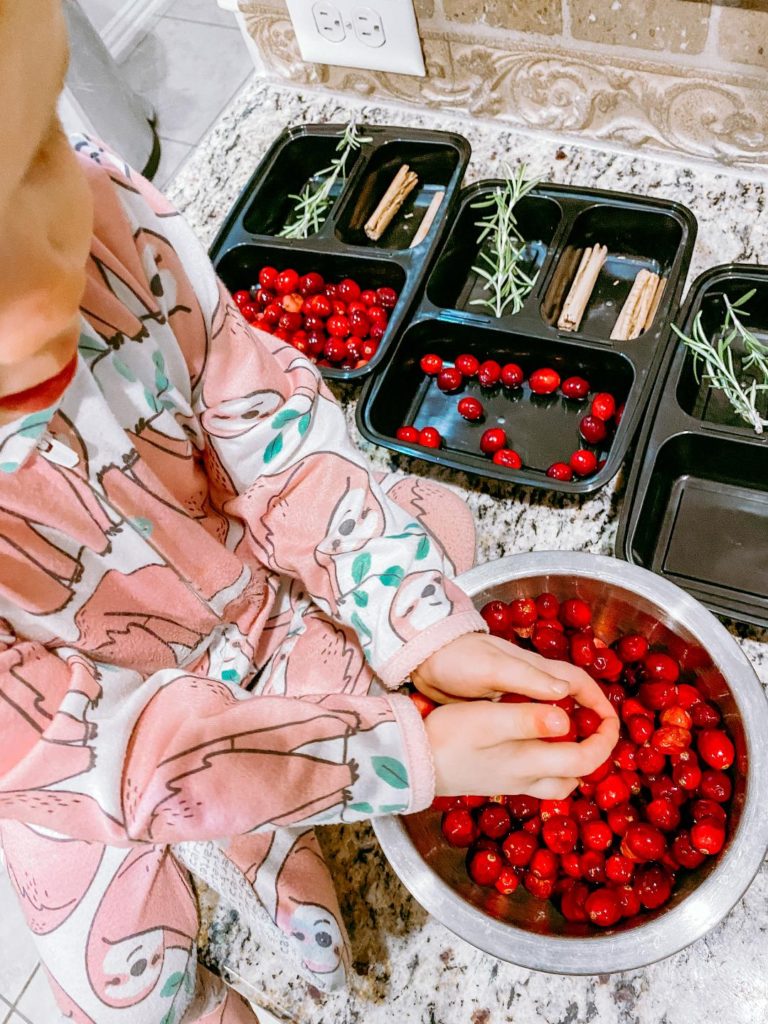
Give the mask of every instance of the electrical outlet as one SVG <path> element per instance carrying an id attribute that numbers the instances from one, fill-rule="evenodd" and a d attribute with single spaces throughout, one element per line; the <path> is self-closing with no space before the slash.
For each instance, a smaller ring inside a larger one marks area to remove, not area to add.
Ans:
<path id="1" fill-rule="evenodd" d="M 297 38 L 302 58 L 309 62 L 424 76 L 425 71 L 419 34 L 412 0 L 348 0 L 286 0 Z"/>

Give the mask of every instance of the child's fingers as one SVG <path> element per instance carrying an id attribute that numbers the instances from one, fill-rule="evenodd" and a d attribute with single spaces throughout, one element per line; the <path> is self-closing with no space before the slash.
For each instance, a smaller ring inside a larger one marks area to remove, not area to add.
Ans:
<path id="1" fill-rule="evenodd" d="M 588 738 L 577 743 L 565 742 L 556 745 L 530 739 L 507 748 L 510 761 L 510 769 L 519 774 L 534 777 L 582 777 L 591 773 L 609 757 L 616 740 L 607 727 L 602 733 L 603 724 L 597 732 Z M 610 726 L 611 722 L 605 721 L 605 725 Z"/>
<path id="2" fill-rule="evenodd" d="M 536 781 L 525 788 L 525 794 L 534 797 L 544 800 L 563 800 L 570 796 L 579 783 L 578 778 L 545 778 Z"/>
<path id="3" fill-rule="evenodd" d="M 570 685 L 568 681 L 554 676 L 543 666 L 517 657 L 515 648 L 511 647 L 509 651 L 500 650 L 494 653 L 487 682 L 494 691 L 520 694 L 535 699 L 551 701 L 561 699 L 569 694 Z"/>
<path id="4" fill-rule="evenodd" d="M 484 748 L 493 747 L 511 741 L 528 740 L 565 735 L 570 726 L 568 715 L 562 709 L 546 704 L 499 704 L 486 701 L 478 701 L 459 705 L 450 705 L 454 709 L 461 709 L 464 721 L 457 721 L 457 728 L 472 728 L 478 747 Z"/>

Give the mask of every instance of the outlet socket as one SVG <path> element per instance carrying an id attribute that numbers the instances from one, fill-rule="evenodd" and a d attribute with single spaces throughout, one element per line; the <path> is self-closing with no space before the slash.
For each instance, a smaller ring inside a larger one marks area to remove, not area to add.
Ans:
<path id="1" fill-rule="evenodd" d="M 412 0 L 320 0 L 286 0 L 302 57 L 307 62 L 425 76 L 425 71 L 418 28 Z"/>

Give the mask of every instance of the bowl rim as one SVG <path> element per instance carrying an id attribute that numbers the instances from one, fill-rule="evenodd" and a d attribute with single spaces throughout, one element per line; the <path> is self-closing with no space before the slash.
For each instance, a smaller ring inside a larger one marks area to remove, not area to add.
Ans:
<path id="1" fill-rule="evenodd" d="M 675 584 L 641 567 L 607 556 L 581 552 L 544 551 L 510 556 L 474 567 L 456 578 L 456 583 L 473 599 L 484 590 L 530 576 L 584 576 L 628 590 L 665 609 L 667 616 L 698 638 L 707 637 L 706 649 L 734 696 L 743 723 L 748 762 L 744 803 L 738 827 L 718 864 L 702 883 L 676 906 L 653 920 L 626 931 L 587 937 L 544 936 L 492 918 L 464 900 L 425 863 L 409 836 L 400 816 L 375 818 L 373 824 L 378 840 L 395 873 L 420 904 L 451 931 L 474 946 L 501 959 L 529 969 L 564 975 L 606 974 L 637 969 L 666 958 L 698 940 L 724 919 L 750 886 L 768 850 L 768 815 L 763 812 L 768 795 L 768 702 L 753 667 L 734 638 L 711 612 Z"/>

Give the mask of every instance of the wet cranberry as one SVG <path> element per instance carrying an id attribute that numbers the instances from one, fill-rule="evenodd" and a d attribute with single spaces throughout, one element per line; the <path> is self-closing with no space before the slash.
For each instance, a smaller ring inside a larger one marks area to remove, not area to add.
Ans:
<path id="1" fill-rule="evenodd" d="M 465 419 L 469 421 L 478 421 L 484 416 L 484 409 L 482 403 L 476 398 L 470 396 L 466 396 L 459 400 L 457 407 L 459 414 Z"/>
<path id="2" fill-rule="evenodd" d="M 531 638 L 533 645 L 537 652 L 546 658 L 553 660 L 563 660 L 567 658 L 569 647 L 568 639 L 559 631 L 552 626 L 543 623 L 535 627 Z"/>
<path id="3" fill-rule="evenodd" d="M 363 341 L 361 348 L 361 355 L 364 361 L 370 361 L 376 354 L 378 350 L 378 343 L 370 339 Z"/>
<path id="4" fill-rule="evenodd" d="M 615 653 L 609 648 L 598 650 L 594 660 L 588 671 L 594 678 L 616 683 L 621 675 L 623 668 L 623 664 Z M 622 687 L 616 691 L 621 704 L 625 695 Z"/>
<path id="5" fill-rule="evenodd" d="M 555 878 L 540 878 L 530 871 L 525 874 L 523 881 L 525 887 L 530 894 L 535 897 L 544 900 L 550 899 L 554 892 L 555 888 Z"/>
<path id="6" fill-rule="evenodd" d="M 420 430 L 418 443 L 422 446 L 433 448 L 439 448 L 443 442 L 440 434 L 436 428 L 428 426 Z"/>
<path id="7" fill-rule="evenodd" d="M 567 627 L 580 630 L 583 629 L 591 623 L 592 615 L 591 609 L 587 602 L 579 599 L 570 599 L 563 602 L 560 608 L 560 616 L 563 623 Z"/>
<path id="8" fill-rule="evenodd" d="M 608 824 L 614 834 L 622 838 L 630 826 L 639 820 L 639 815 L 635 807 L 631 804 L 626 804 L 619 807 L 610 809 L 607 813 L 607 818 Z"/>
<path id="9" fill-rule="evenodd" d="M 543 592 L 536 600 L 536 604 L 537 612 L 540 618 L 548 620 L 553 620 L 557 618 L 560 610 L 560 603 L 556 596 L 552 593 L 548 592 Z"/>
<path id="10" fill-rule="evenodd" d="M 733 763 L 735 756 L 735 751 L 733 743 L 724 731 L 713 729 L 706 729 L 699 734 L 697 742 L 697 749 L 703 761 L 709 766 L 718 770 L 728 769 Z"/>
<path id="11" fill-rule="evenodd" d="M 301 314 L 297 313 L 288 313 L 284 312 L 281 316 L 279 321 L 279 325 L 282 329 L 292 333 L 300 329 L 303 322 Z"/>
<path id="12" fill-rule="evenodd" d="M 719 724 L 721 717 L 719 711 L 712 705 L 703 701 L 691 707 L 691 715 L 694 726 L 703 729 L 709 729 L 713 728 Z"/>
<path id="13" fill-rule="evenodd" d="M 692 826 L 690 833 L 690 839 L 692 847 L 699 852 L 711 856 L 719 853 L 725 842 L 726 835 L 724 826 L 714 818 L 703 818 Z"/>
<path id="14" fill-rule="evenodd" d="M 638 893 L 634 886 L 630 885 L 619 886 L 614 890 L 620 905 L 622 917 L 627 918 L 631 918 L 636 916 L 640 913 L 642 906 Z"/>
<path id="15" fill-rule="evenodd" d="M 716 820 L 724 826 L 727 820 L 726 812 L 720 803 L 707 799 L 699 799 L 690 804 L 689 809 L 690 815 L 693 822 L 697 822 L 706 818 L 710 818 Z"/>
<path id="16" fill-rule="evenodd" d="M 595 801 L 600 809 L 606 810 L 626 803 L 630 797 L 630 791 L 625 781 L 619 775 L 613 774 L 608 776 L 597 785 L 595 797 Z"/>
<path id="17" fill-rule="evenodd" d="M 370 330 L 370 341 L 379 342 L 383 338 L 386 332 L 386 325 L 374 324 Z"/>
<path id="18" fill-rule="evenodd" d="M 605 879 L 605 853 L 591 849 L 587 849 L 581 856 L 581 867 L 583 877 L 594 884 L 604 883 Z"/>
<path id="19" fill-rule="evenodd" d="M 367 314 L 369 319 L 374 326 L 386 327 L 389 319 L 386 311 L 382 307 L 374 305 L 368 308 Z"/>
<path id="20" fill-rule="evenodd" d="M 467 847 L 477 838 L 477 828 L 470 812 L 464 808 L 447 812 L 443 818 L 441 827 L 444 836 L 451 845 L 458 847 Z"/>
<path id="21" fill-rule="evenodd" d="M 654 717 L 653 711 L 648 708 L 634 697 L 630 697 L 623 702 L 620 711 L 620 715 L 623 721 L 627 722 L 632 717 L 638 715 L 649 718 L 653 723 Z"/>
<path id="22" fill-rule="evenodd" d="M 520 868 L 527 867 L 538 845 L 535 838 L 524 831 L 517 831 L 509 834 L 502 844 L 502 849 L 506 858 L 512 866 Z"/>
<path id="23" fill-rule="evenodd" d="M 600 816 L 599 810 L 594 801 L 586 798 L 581 798 L 572 800 L 571 815 L 579 824 L 584 824 L 590 821 L 598 820 Z"/>
<path id="24" fill-rule="evenodd" d="M 608 849 L 611 845 L 613 841 L 613 833 L 607 822 L 600 820 L 586 822 L 582 825 L 581 830 L 582 843 L 586 849 L 596 851 L 603 851 Z"/>
<path id="25" fill-rule="evenodd" d="M 620 884 L 625 884 L 631 881 L 634 873 L 635 867 L 634 863 L 620 854 L 615 854 L 607 858 L 605 866 L 606 877 L 612 882 Z"/>
<path id="26" fill-rule="evenodd" d="M 649 741 L 654 731 L 653 721 L 645 716 L 635 715 L 630 718 L 626 724 L 630 738 L 636 745 L 641 746 Z"/>
<path id="27" fill-rule="evenodd" d="M 571 376 L 562 382 L 561 389 L 566 398 L 574 400 L 582 400 L 588 396 L 590 388 L 589 383 L 583 378 L 576 376 Z"/>
<path id="28" fill-rule="evenodd" d="M 701 776 L 700 790 L 701 796 L 719 803 L 725 803 L 730 799 L 732 792 L 732 784 L 730 778 L 721 771 L 712 770 L 703 772 Z"/>
<path id="29" fill-rule="evenodd" d="M 657 909 L 670 899 L 672 888 L 672 878 L 665 869 L 657 865 L 652 865 L 639 869 L 634 885 L 643 906 L 649 910 Z"/>
<path id="30" fill-rule="evenodd" d="M 664 709 L 659 716 L 659 721 L 664 725 L 671 726 L 675 726 L 686 729 L 690 729 L 692 725 L 692 721 L 691 717 L 687 711 L 678 705 Z"/>
<path id="31" fill-rule="evenodd" d="M 481 614 L 488 626 L 492 635 L 502 636 L 508 631 L 512 624 L 512 619 L 509 607 L 506 603 L 497 600 L 488 603 L 481 609 Z"/>
<path id="32" fill-rule="evenodd" d="M 549 395 L 556 391 L 560 384 L 560 376 L 556 371 L 550 368 L 543 368 L 534 371 L 529 378 L 529 385 L 532 392 L 538 395 Z"/>
<path id="33" fill-rule="evenodd" d="M 519 454 L 514 450 L 506 448 L 501 448 L 493 454 L 493 462 L 504 467 L 517 470 L 522 467 L 522 460 Z"/>
<path id="34" fill-rule="evenodd" d="M 507 866 L 503 866 L 494 884 L 497 891 L 504 895 L 510 895 L 515 892 L 519 885 L 519 877 L 513 868 Z"/>
<path id="35" fill-rule="evenodd" d="M 601 718 L 599 714 L 590 708 L 581 707 L 574 713 L 574 719 L 579 740 L 580 739 L 585 739 L 597 732 L 601 724 Z"/>
<path id="36" fill-rule="evenodd" d="M 570 798 L 562 800 L 542 800 L 540 804 L 539 811 L 541 819 L 545 822 L 554 817 L 565 817 L 570 816 L 571 812 L 572 802 Z"/>
<path id="37" fill-rule="evenodd" d="M 524 374 L 522 369 L 518 364 L 510 363 L 503 366 L 501 370 L 501 381 L 504 386 L 508 388 L 513 388 L 518 387 L 524 382 Z"/>
<path id="38" fill-rule="evenodd" d="M 486 430 L 482 435 L 480 441 L 480 449 L 485 454 L 492 454 L 497 451 L 508 446 L 506 434 L 503 429 L 498 427 Z"/>
<path id="39" fill-rule="evenodd" d="M 607 438 L 607 429 L 604 422 L 596 417 L 591 415 L 584 416 L 580 423 L 579 430 L 581 435 L 587 443 L 595 445 L 602 443 Z"/>
<path id="40" fill-rule="evenodd" d="M 678 663 L 668 655 L 660 652 L 650 652 L 643 660 L 643 668 L 645 677 L 650 680 L 659 681 L 675 684 L 679 677 L 680 671 Z"/>
<path id="41" fill-rule="evenodd" d="M 465 795 L 459 798 L 463 807 L 470 809 L 478 808 L 482 806 L 487 802 L 487 798 L 483 796 L 473 795 Z"/>
<path id="42" fill-rule="evenodd" d="M 529 871 L 538 878 L 556 879 L 558 868 L 558 857 L 549 849 L 539 848 L 534 853 L 529 863 Z"/>
<path id="43" fill-rule="evenodd" d="M 282 314 L 282 310 L 280 306 L 276 304 L 271 304 L 264 309 L 264 320 L 273 326 L 278 324 Z"/>
<path id="44" fill-rule="evenodd" d="M 324 354 L 326 359 L 332 363 L 340 363 L 346 357 L 347 351 L 344 341 L 340 338 L 332 337 L 327 340 L 324 349 Z"/>
<path id="45" fill-rule="evenodd" d="M 561 911 L 566 920 L 575 923 L 580 923 L 585 922 L 589 919 L 585 908 L 587 899 L 590 895 L 590 890 L 586 884 L 577 882 L 574 886 L 571 887 L 563 894 L 561 902 Z"/>
<path id="46" fill-rule="evenodd" d="M 518 820 L 523 821 L 530 819 L 537 815 L 540 808 L 540 799 L 526 795 L 508 796 L 506 805 L 511 815 Z"/>
<path id="47" fill-rule="evenodd" d="M 331 302 L 325 294 L 318 294 L 308 298 L 303 308 L 304 312 L 316 315 L 325 320 L 330 316 L 333 310 Z"/>
<path id="48" fill-rule="evenodd" d="M 682 806 L 688 798 L 686 793 L 677 786 L 669 776 L 661 776 L 661 777 L 649 780 L 649 786 L 651 793 L 653 799 L 668 798 L 678 806 Z"/>
<path id="49" fill-rule="evenodd" d="M 335 284 L 331 284 L 327 283 L 324 289 L 324 294 L 328 299 L 332 301 L 336 299 L 337 297 L 338 286 Z"/>
<path id="50" fill-rule="evenodd" d="M 318 356 L 322 354 L 328 339 L 324 331 L 310 331 L 308 334 L 308 347 L 313 356 Z"/>
<path id="51" fill-rule="evenodd" d="M 562 481 L 573 481 L 573 471 L 569 465 L 563 462 L 559 462 L 551 465 L 546 471 L 546 475 L 551 478 Z"/>
<path id="52" fill-rule="evenodd" d="M 347 317 L 340 315 L 334 315 L 328 319 L 326 327 L 327 333 L 333 337 L 345 339 L 350 335 L 350 324 Z"/>
<path id="53" fill-rule="evenodd" d="M 360 301 L 367 307 L 377 304 L 377 296 L 375 290 L 366 289 L 361 292 Z"/>
<path id="54" fill-rule="evenodd" d="M 615 890 L 604 888 L 600 888 L 591 893 L 586 899 L 585 908 L 588 918 L 592 923 L 601 927 L 610 927 L 618 922 L 621 917 L 621 908 Z"/>
<path id="55" fill-rule="evenodd" d="M 322 276 L 316 272 L 310 272 L 300 277 L 298 288 L 301 295 L 306 296 L 317 294 L 322 292 L 325 286 L 325 282 Z"/>
<path id="56" fill-rule="evenodd" d="M 663 681 L 643 683 L 640 687 L 638 695 L 641 702 L 651 709 L 658 710 L 673 706 L 677 700 L 677 691 L 674 683 Z"/>
<path id="57" fill-rule="evenodd" d="M 582 877 L 581 868 L 581 855 L 574 851 L 569 851 L 561 855 L 560 865 L 561 871 L 570 878 L 579 879 Z"/>
<path id="58" fill-rule="evenodd" d="M 414 427 L 398 427 L 394 435 L 398 441 L 408 441 L 409 444 L 417 444 L 419 440 L 419 431 Z"/>
<path id="59" fill-rule="evenodd" d="M 572 663 L 580 667 L 585 668 L 592 664 L 597 654 L 597 650 L 591 638 L 585 635 L 579 633 L 572 636 L 570 640 L 570 655 Z"/>
<path id="60" fill-rule="evenodd" d="M 545 822 L 542 828 L 542 838 L 547 847 L 556 854 L 570 853 L 575 847 L 579 837 L 579 829 L 576 821 L 569 817 L 556 816 Z"/>
<path id="61" fill-rule="evenodd" d="M 499 854 L 491 850 L 480 850 L 471 855 L 468 864 L 468 871 L 471 877 L 478 885 L 494 885 L 502 870 L 503 862 Z"/>
<path id="62" fill-rule="evenodd" d="M 570 466 L 577 475 L 581 477 L 590 475 L 596 471 L 597 467 L 597 459 L 593 452 L 586 449 L 579 449 L 572 454 L 569 461 Z"/>
<path id="63" fill-rule="evenodd" d="M 520 598 L 511 602 L 510 606 L 510 612 L 512 625 L 518 628 L 526 628 L 531 626 L 536 622 L 538 615 L 535 601 L 530 598 Z"/>
<path id="64" fill-rule="evenodd" d="M 477 374 L 478 380 L 482 387 L 493 387 L 498 383 L 501 376 L 501 367 L 499 363 L 493 360 L 486 360 L 479 366 Z"/>
<path id="65" fill-rule="evenodd" d="M 622 660 L 627 663 L 634 663 L 642 660 L 648 652 L 648 641 L 641 635 L 634 634 L 622 637 L 619 641 L 617 647 L 617 653 Z"/>
<path id="66" fill-rule="evenodd" d="M 674 766 L 672 776 L 675 783 L 682 789 L 691 792 L 696 791 L 702 783 L 703 775 L 698 763 L 683 763 Z"/>
<path id="67" fill-rule="evenodd" d="M 252 303 L 245 303 L 240 309 L 243 316 L 250 322 L 254 322 L 259 312 L 259 311 L 256 305 Z"/>
<path id="68" fill-rule="evenodd" d="M 681 818 L 680 810 L 672 801 L 666 798 L 661 798 L 652 801 L 646 805 L 645 812 L 648 822 L 663 831 L 672 831 L 678 828 Z"/>
<path id="69" fill-rule="evenodd" d="M 665 852 L 666 844 L 663 833 L 657 828 L 649 824 L 640 822 L 630 826 L 624 836 L 621 848 L 622 854 L 631 860 L 644 862 L 659 860 Z"/>
<path id="70" fill-rule="evenodd" d="M 232 297 L 235 303 L 239 308 L 251 302 L 251 296 L 249 291 L 245 290 L 239 290 L 232 293 Z"/>
<path id="71" fill-rule="evenodd" d="M 445 367 L 437 373 L 437 385 L 440 390 L 446 393 L 458 391 L 463 385 L 463 377 L 460 371 L 455 367 Z"/>
<path id="72" fill-rule="evenodd" d="M 613 762 L 610 756 L 589 775 L 584 776 L 584 781 L 597 783 L 613 771 Z"/>
<path id="73" fill-rule="evenodd" d="M 362 340 L 368 336 L 370 329 L 370 323 L 365 316 L 358 314 L 352 314 L 349 318 L 351 332 L 353 336 Z"/>
<path id="74" fill-rule="evenodd" d="M 261 269 L 258 276 L 259 283 L 263 288 L 271 290 L 276 290 L 279 276 L 278 272 L 275 267 L 267 266 Z"/>
<path id="75" fill-rule="evenodd" d="M 615 400 L 611 394 L 601 392 L 594 396 L 591 406 L 591 411 L 592 415 L 603 421 L 607 421 L 614 417 L 616 409 L 616 404 Z"/>
<path id="76" fill-rule="evenodd" d="M 663 726 L 655 731 L 651 739 L 651 745 L 664 754 L 673 754 L 686 750 L 692 742 L 692 735 L 690 730 L 672 726 Z"/>
<path id="77" fill-rule="evenodd" d="M 672 845 L 672 850 L 675 857 L 681 866 L 693 871 L 704 862 L 706 855 L 694 848 L 691 842 L 690 834 L 686 831 L 682 831 L 675 838 Z"/>
<path id="78" fill-rule="evenodd" d="M 462 354 L 457 357 L 455 361 L 455 366 L 464 377 L 471 378 L 476 376 L 480 365 L 479 361 L 475 356 L 468 354 Z"/>
<path id="79" fill-rule="evenodd" d="M 273 288 L 281 295 L 285 295 L 296 291 L 299 283 L 299 276 L 295 270 L 291 269 L 286 269 L 277 275 L 273 285 L 264 284 L 260 279 L 261 286 Z"/>
<path id="80" fill-rule="evenodd" d="M 499 839 L 507 835 L 511 826 L 511 818 L 509 812 L 503 804 L 489 804 L 482 809 L 478 817 L 478 826 L 481 833 L 492 839 Z"/>
<path id="81" fill-rule="evenodd" d="M 398 297 L 397 293 L 393 288 L 384 286 L 377 289 L 377 302 L 385 309 L 390 310 L 394 308 L 397 302 Z"/>

